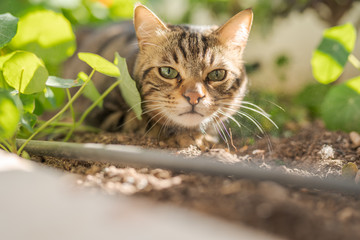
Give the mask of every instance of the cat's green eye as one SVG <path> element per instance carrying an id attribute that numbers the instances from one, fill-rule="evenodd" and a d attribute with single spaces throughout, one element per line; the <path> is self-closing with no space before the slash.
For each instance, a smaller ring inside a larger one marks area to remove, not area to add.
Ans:
<path id="1" fill-rule="evenodd" d="M 170 67 L 161 67 L 160 69 L 159 67 L 159 72 L 161 76 L 168 79 L 172 79 L 176 78 L 179 74 L 176 70 Z"/>
<path id="2" fill-rule="evenodd" d="M 222 69 L 216 69 L 218 70 L 214 70 L 210 72 L 207 76 L 208 80 L 213 81 L 222 81 L 226 76 L 226 71 Z"/>

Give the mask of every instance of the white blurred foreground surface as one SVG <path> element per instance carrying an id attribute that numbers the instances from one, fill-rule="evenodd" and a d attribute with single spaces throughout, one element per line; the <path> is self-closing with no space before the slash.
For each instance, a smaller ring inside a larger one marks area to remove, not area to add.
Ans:
<path id="1" fill-rule="evenodd" d="M 71 187 L 71 183 L 57 171 L 31 163 L 31 162 L 0 151 L 0 239 L 18 240 L 22 239 L 35 240 L 94 239 L 203 239 L 209 240 L 214 239 L 279 239 L 241 225 L 236 225 L 199 213 L 169 205 L 161 204 L 134 197 L 102 195 L 98 192 L 91 192 Z"/>

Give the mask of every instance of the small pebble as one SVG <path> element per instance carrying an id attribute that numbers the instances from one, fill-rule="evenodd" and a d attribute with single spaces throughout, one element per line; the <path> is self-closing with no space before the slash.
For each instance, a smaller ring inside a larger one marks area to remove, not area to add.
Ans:
<path id="1" fill-rule="evenodd" d="M 354 132 L 350 132 L 349 136 L 352 142 L 354 147 L 359 147 L 360 145 L 360 134 L 356 132 L 352 131 Z"/>
<path id="2" fill-rule="evenodd" d="M 329 160 L 334 158 L 334 154 L 335 152 L 331 145 L 324 144 L 322 147 L 322 148 L 319 152 L 319 153 L 321 156 L 322 160 Z"/>
<path id="3" fill-rule="evenodd" d="M 349 162 L 343 166 L 342 169 L 342 176 L 348 179 L 355 179 L 353 178 L 357 175 L 358 171 L 358 168 L 356 164 L 352 162 Z"/>
<path id="4" fill-rule="evenodd" d="M 354 214 L 355 210 L 349 207 L 345 207 L 347 208 L 342 209 L 337 215 L 340 221 L 347 221 L 351 219 L 351 218 Z"/>
<path id="5" fill-rule="evenodd" d="M 258 188 L 259 186 L 259 191 L 265 195 L 263 196 L 267 196 L 270 197 L 274 200 L 284 200 L 287 198 L 288 194 L 288 190 L 284 187 L 274 182 L 268 181 L 263 181 L 265 182 L 260 182 Z"/>

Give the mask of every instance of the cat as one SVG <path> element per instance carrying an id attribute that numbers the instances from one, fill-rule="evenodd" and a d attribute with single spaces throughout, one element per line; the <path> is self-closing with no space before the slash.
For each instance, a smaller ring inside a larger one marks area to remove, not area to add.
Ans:
<path id="1" fill-rule="evenodd" d="M 240 109 L 242 101 L 247 89 L 247 78 L 242 56 L 246 45 L 252 24 L 253 14 L 251 9 L 244 10 L 235 15 L 222 26 L 208 26 L 174 25 L 163 23 L 153 12 L 143 5 L 137 4 L 134 10 L 133 22 L 124 22 L 94 31 L 83 31 L 79 38 L 79 51 L 97 53 L 113 61 L 115 51 L 126 58 L 130 75 L 135 80 L 142 99 L 143 121 L 137 120 L 121 98 L 119 90 L 113 91 L 105 100 L 103 108 L 95 111 L 89 118 L 89 122 L 106 130 L 118 130 L 121 125 L 123 131 L 134 131 L 146 133 L 165 139 L 180 147 L 186 147 L 192 144 L 204 149 L 214 140 L 209 133 L 212 129 L 221 134 L 227 131 L 224 126 L 224 120 L 229 119 L 235 120 L 232 116 Z M 72 77 L 80 71 L 89 71 L 86 65 L 74 57 L 65 66 L 65 77 Z M 93 78 L 100 93 L 112 83 L 102 75 L 98 74 Z"/>

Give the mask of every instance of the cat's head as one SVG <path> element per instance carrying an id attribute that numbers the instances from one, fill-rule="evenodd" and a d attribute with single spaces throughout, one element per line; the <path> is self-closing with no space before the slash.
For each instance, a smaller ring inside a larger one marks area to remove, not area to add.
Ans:
<path id="1" fill-rule="evenodd" d="M 176 25 L 165 25 L 157 16 L 144 6 L 139 4 L 135 7 L 134 18 L 134 24 L 139 46 L 139 52 L 134 71 L 134 76 L 138 82 L 143 102 L 144 111 L 155 121 L 167 125 L 188 128 L 204 127 L 209 123 L 231 117 L 239 108 L 246 89 L 247 80 L 243 64 L 242 56 L 248 37 L 252 22 L 253 15 L 250 9 L 240 12 L 220 27 L 200 27 Z"/>

